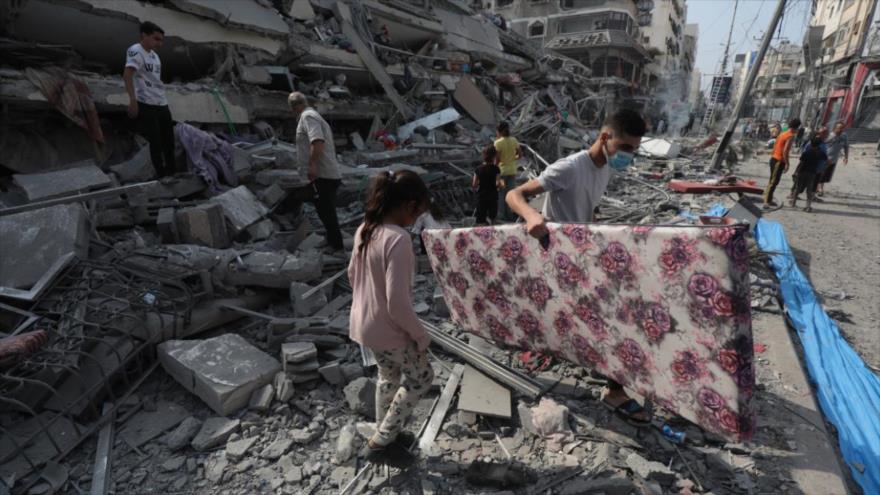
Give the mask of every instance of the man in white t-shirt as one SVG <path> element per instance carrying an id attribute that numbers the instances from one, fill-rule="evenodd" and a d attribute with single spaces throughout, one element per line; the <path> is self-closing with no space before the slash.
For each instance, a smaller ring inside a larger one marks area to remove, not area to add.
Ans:
<path id="1" fill-rule="evenodd" d="M 129 47 L 126 54 L 126 60 L 123 78 L 129 98 L 128 116 L 136 120 L 138 132 L 146 138 L 150 145 L 151 160 L 159 176 L 173 175 L 176 170 L 175 163 L 173 122 L 166 98 L 164 84 L 161 79 L 161 62 L 155 50 L 161 47 L 164 39 L 164 31 L 154 23 L 147 21 L 140 24 L 140 41 Z"/>
<path id="2" fill-rule="evenodd" d="M 631 164 L 642 137 L 646 132 L 646 123 L 637 111 L 623 109 L 606 118 L 598 138 L 588 150 L 581 151 L 558 160 L 546 168 L 537 179 L 533 179 L 509 192 L 506 198 L 509 207 L 525 220 L 529 234 L 540 240 L 549 235 L 546 225 L 547 220 L 560 223 L 587 223 L 593 221 L 594 211 L 605 192 L 613 170 L 623 170 Z M 628 396 L 620 384 L 609 379 L 603 398 L 605 404 L 619 414 L 629 423 L 638 426 L 650 425 L 650 418 L 642 406 Z M 526 199 L 547 192 L 544 215 L 529 205 Z"/>

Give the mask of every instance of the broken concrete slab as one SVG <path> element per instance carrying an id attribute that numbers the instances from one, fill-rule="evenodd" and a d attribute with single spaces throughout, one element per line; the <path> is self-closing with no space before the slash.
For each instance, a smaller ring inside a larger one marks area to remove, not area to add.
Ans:
<path id="1" fill-rule="evenodd" d="M 135 153 L 133 157 L 126 161 L 110 167 L 111 172 L 117 177 L 120 183 L 124 184 L 142 182 L 154 179 L 157 175 L 151 159 L 149 146 L 143 146 Z"/>
<path id="2" fill-rule="evenodd" d="M 83 165 L 56 171 L 38 174 L 13 174 L 13 182 L 23 189 L 28 200 L 32 202 L 65 196 L 77 193 L 110 186 L 112 182 L 111 178 L 95 165 L 93 160 L 87 160 Z"/>
<path id="3" fill-rule="evenodd" d="M 299 372 L 301 373 L 290 374 L 291 381 L 295 384 L 305 383 L 317 380 L 321 378 L 320 374 L 316 372 Z"/>
<path id="4" fill-rule="evenodd" d="M 310 361 L 317 357 L 317 348 L 313 342 L 294 342 L 292 343 L 284 343 L 281 347 L 281 356 L 282 366 L 286 371 L 288 363 L 298 363 Z"/>
<path id="5" fill-rule="evenodd" d="M 256 173 L 255 178 L 256 183 L 265 186 L 270 186 L 275 185 L 284 190 L 291 189 L 308 185 L 308 180 L 300 174 L 299 170 L 291 169 L 269 168 L 271 169 L 262 170 Z"/>
<path id="6" fill-rule="evenodd" d="M 155 411 L 140 411 L 127 421 L 125 426 L 120 435 L 128 444 L 134 447 L 138 447 L 167 431 L 179 425 L 189 414 L 184 408 L 176 404 L 168 402 L 158 402 Z"/>
<path id="7" fill-rule="evenodd" d="M 302 21 L 308 21 L 313 20 L 315 16 L 315 12 L 309 0 L 294 0 L 292 1 L 288 15 L 294 19 Z"/>
<path id="8" fill-rule="evenodd" d="M 292 398 L 295 390 L 293 382 L 286 372 L 281 371 L 276 374 L 273 382 L 276 398 L 279 402 L 286 403 Z"/>
<path id="9" fill-rule="evenodd" d="M 296 363 L 287 363 L 285 372 L 287 371 L 295 375 L 317 371 L 320 367 L 320 364 L 317 359 L 312 359 L 307 361 Z"/>
<path id="10" fill-rule="evenodd" d="M 188 244 L 194 244 L 221 249 L 230 246 L 231 240 L 227 231 L 226 222 L 222 207 L 217 204 L 204 204 L 179 210 L 175 214 L 174 223 L 180 242 Z"/>
<path id="11" fill-rule="evenodd" d="M 225 453 L 227 459 L 233 462 L 238 462 L 243 458 L 258 440 L 260 436 L 256 436 L 248 438 L 244 438 L 234 441 L 227 441 Z"/>
<path id="12" fill-rule="evenodd" d="M 232 227 L 232 234 L 236 235 L 259 221 L 268 213 L 268 209 L 258 199 L 246 186 L 240 186 L 223 193 L 210 199 L 209 203 L 218 204 L 223 208 L 224 215 Z"/>
<path id="13" fill-rule="evenodd" d="M 273 233 L 275 229 L 274 222 L 270 219 L 264 219 L 250 226 L 246 230 L 248 235 L 252 241 L 258 241 L 268 239 Z"/>
<path id="14" fill-rule="evenodd" d="M 238 0 L 170 0 L 174 5 L 181 10 L 200 16 L 211 18 L 223 25 L 240 27 L 274 36 L 287 36 L 291 30 L 276 10 L 258 2 L 242 2 Z"/>
<path id="15" fill-rule="evenodd" d="M 626 463 L 629 468 L 643 479 L 651 481 L 655 481 L 665 486 L 669 486 L 676 481 L 676 473 L 668 468 L 662 463 L 648 460 L 633 451 L 626 459 Z"/>
<path id="16" fill-rule="evenodd" d="M 180 241 L 175 220 L 175 209 L 170 207 L 168 207 L 159 209 L 157 216 L 156 223 L 159 233 L 161 239 L 164 244 L 172 244 L 180 242 Z"/>
<path id="17" fill-rule="evenodd" d="M 343 373 L 339 362 L 332 362 L 318 369 L 318 371 L 327 382 L 333 385 L 337 385 L 343 383 L 345 380 L 345 376 Z"/>
<path id="18" fill-rule="evenodd" d="M 274 388 L 272 384 L 268 384 L 254 391 L 251 396 L 249 403 L 249 409 L 250 409 L 260 412 L 264 412 L 268 410 L 270 406 L 275 393 Z"/>
<path id="19" fill-rule="evenodd" d="M 477 122 L 482 125 L 494 125 L 496 122 L 495 107 L 486 97 L 469 76 L 463 76 L 459 81 L 453 94 L 453 98 L 460 107 Z"/>
<path id="20" fill-rule="evenodd" d="M 239 427 L 241 422 L 237 419 L 230 419 L 223 417 L 213 417 L 205 420 L 204 424 L 194 439 L 192 440 L 191 445 L 196 451 L 206 451 L 225 444 L 228 439 Z"/>
<path id="21" fill-rule="evenodd" d="M 289 451 L 293 444 L 293 440 L 285 437 L 282 434 L 266 447 L 263 450 L 259 455 L 260 458 L 274 461 L 278 459 Z"/>
<path id="22" fill-rule="evenodd" d="M 277 205 L 287 196 L 287 192 L 277 183 L 273 183 L 265 189 L 260 192 L 258 196 L 259 198 L 268 208 L 272 209 Z"/>
<path id="23" fill-rule="evenodd" d="M 235 334 L 226 334 L 214 338 L 203 340 L 173 340 L 162 343 L 158 347 L 159 358 L 163 368 L 188 390 L 198 396 L 216 412 L 222 415 L 228 415 L 247 405 L 253 391 L 271 382 L 276 373 L 282 368 L 277 360 L 253 346 L 242 337 Z"/>
<path id="24" fill-rule="evenodd" d="M 298 256 L 280 253 L 255 251 L 240 256 L 241 263 L 232 263 L 225 277 L 229 283 L 236 285 L 250 285 L 273 288 L 286 288 L 298 281 L 312 280 L 320 277 L 322 270 L 322 261 L 321 256 L 298 255 Z"/>
<path id="25" fill-rule="evenodd" d="M 78 435 L 72 433 L 83 430 L 86 426 L 75 423 L 63 415 L 59 416 L 45 410 L 37 416 L 16 424 L 11 428 L 7 429 L 0 438 L 0 479 L 7 480 L 21 478 L 31 470 L 28 460 L 35 463 L 42 463 L 51 459 L 57 455 L 59 449 L 69 449 L 74 447 L 78 439 Z M 19 453 L 16 445 L 23 446 L 25 441 L 32 437 L 35 441 L 24 447 L 24 456 Z M 44 427 L 48 434 L 38 434 Z"/>
<path id="26" fill-rule="evenodd" d="M 398 137 L 403 140 L 408 139 L 413 133 L 416 128 L 423 127 L 430 131 L 437 128 L 458 120 L 461 116 L 458 111 L 451 107 L 403 125 L 398 128 Z"/>
<path id="27" fill-rule="evenodd" d="M 52 206 L 38 210 L 24 212 L 0 217 L 0 263 L 0 286 L 17 289 L 28 289 L 38 282 L 63 256 L 71 254 L 81 259 L 87 259 L 89 243 L 88 215 L 84 208 L 78 204 Z"/>
<path id="28" fill-rule="evenodd" d="M 371 419 L 375 419 L 375 399 L 376 383 L 373 379 L 362 377 L 354 380 L 347 385 L 343 391 L 349 406 L 352 411 L 363 415 Z"/>
<path id="29" fill-rule="evenodd" d="M 305 428 L 301 429 L 295 429 L 290 432 L 290 438 L 295 443 L 303 445 L 310 443 L 322 435 L 323 431 L 321 428 Z"/>
<path id="30" fill-rule="evenodd" d="M 189 445 L 202 426 L 202 421 L 192 416 L 183 420 L 174 431 L 170 433 L 164 438 L 164 442 L 171 451 L 179 450 Z"/>
<path id="31" fill-rule="evenodd" d="M 511 418 L 511 395 L 509 390 L 497 383 L 482 373 L 470 366 L 466 366 L 462 377 L 458 405 L 458 409 L 492 417 Z"/>
<path id="32" fill-rule="evenodd" d="M 294 314 L 298 317 L 304 317 L 312 315 L 328 303 L 325 292 L 320 290 L 305 298 L 301 297 L 314 288 L 304 283 L 296 282 L 290 283 L 290 292 L 291 304 L 294 310 Z"/>
<path id="33" fill-rule="evenodd" d="M 660 138 L 644 136 L 638 150 L 638 154 L 645 156 L 657 158 L 677 158 L 682 147 L 678 143 Z"/>

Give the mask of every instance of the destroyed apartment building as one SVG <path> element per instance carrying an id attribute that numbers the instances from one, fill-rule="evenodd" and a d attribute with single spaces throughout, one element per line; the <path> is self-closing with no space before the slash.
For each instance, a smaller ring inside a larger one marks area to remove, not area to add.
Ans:
<path id="1" fill-rule="evenodd" d="M 0 493 L 308 493 L 559 493 L 793 493 L 803 481 L 776 453 L 792 437 L 783 423 L 758 424 L 755 444 L 746 428 L 725 431 L 663 411 L 657 403 L 655 428 L 635 429 L 598 402 L 602 381 L 563 355 L 499 346 L 463 325 L 436 258 L 420 253 L 414 281 L 415 310 L 433 340 L 430 356 L 435 375 L 431 393 L 417 405 L 411 429 L 417 431 L 421 466 L 404 473 L 365 464 L 356 454 L 375 429 L 375 356 L 348 338 L 352 290 L 347 278 L 348 254 L 329 250 L 315 207 L 298 195 L 310 183 L 297 164 L 296 123 L 286 99 L 292 91 L 302 91 L 333 128 L 342 174 L 337 210 L 347 252 L 363 216 L 364 193 L 375 174 L 406 169 L 418 173 L 453 227 L 473 227 L 472 173 L 498 122 L 507 121 L 523 146 L 523 178 L 533 177 L 556 159 L 589 146 L 598 134 L 597 115 L 612 112 L 621 102 L 600 97 L 589 66 L 500 26 L 499 15 L 455 1 L 191 0 L 0 0 L 0 101 L 2 108 L 0 151 Z M 756 184 L 722 175 L 708 166 L 713 140 L 645 138 L 638 167 L 614 176 L 599 210 L 601 222 L 631 226 L 674 225 L 685 230 L 756 220 L 748 197 L 730 203 L 727 216 L 709 210 L 725 194 L 755 193 Z M 158 178 L 147 143 L 133 131 L 122 73 L 125 52 L 145 20 L 163 27 L 162 72 L 175 129 L 178 174 Z M 752 310 L 778 314 L 779 286 L 765 255 L 743 257 L 759 252 L 752 239 L 732 255 Z M 777 407 L 770 396 L 757 393 L 749 407 L 754 380 L 749 339 L 739 367 L 748 372 L 738 389 L 742 418 L 752 406 L 759 416 Z M 825 440 L 824 427 L 808 433 Z"/>

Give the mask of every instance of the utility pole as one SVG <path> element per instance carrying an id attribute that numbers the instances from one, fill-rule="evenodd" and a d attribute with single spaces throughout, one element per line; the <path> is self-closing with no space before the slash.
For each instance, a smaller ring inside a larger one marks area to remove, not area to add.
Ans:
<path id="1" fill-rule="evenodd" d="M 723 160 L 724 152 L 731 140 L 734 133 L 743 108 L 745 99 L 748 98 L 760 67 L 765 56 L 783 13 L 786 4 L 786 0 L 779 0 L 775 13 L 765 34 L 755 62 L 749 71 L 741 97 L 737 102 L 731 119 L 712 158 L 712 168 L 716 169 L 719 168 Z"/>

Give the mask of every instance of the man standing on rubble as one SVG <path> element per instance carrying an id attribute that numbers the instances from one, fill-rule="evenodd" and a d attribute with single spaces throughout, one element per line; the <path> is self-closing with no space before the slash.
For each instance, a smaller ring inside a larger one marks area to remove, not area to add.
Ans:
<path id="1" fill-rule="evenodd" d="M 790 152 L 792 145 L 792 140 L 801 126 L 801 122 L 798 118 L 794 118 L 789 123 L 789 129 L 779 134 L 775 141 L 772 154 L 769 163 L 771 172 L 769 181 L 764 191 L 763 204 L 763 209 L 769 209 L 778 205 L 773 199 L 774 193 L 781 179 L 781 176 L 789 170 L 790 162 Z"/>
<path id="2" fill-rule="evenodd" d="M 332 131 L 329 125 L 315 109 L 309 106 L 306 96 L 299 92 L 291 92 L 288 98 L 290 109 L 298 118 L 296 133 L 297 159 L 301 169 L 305 171 L 314 191 L 313 199 L 317 213 L 326 231 L 326 238 L 329 248 L 337 252 L 345 250 L 336 210 L 336 201 L 337 191 L 341 183 L 341 173 L 337 162 Z"/>
<path id="3" fill-rule="evenodd" d="M 594 211 L 605 192 L 613 170 L 622 171 L 630 165 L 648 126 L 640 113 L 623 108 L 606 119 L 597 139 L 589 149 L 560 159 L 547 167 L 537 179 L 533 179 L 509 192 L 505 200 L 510 208 L 525 220 L 528 233 L 539 240 L 549 236 L 546 221 L 565 223 L 585 223 L 593 221 Z M 604 404 L 635 426 L 645 426 L 650 424 L 650 417 L 643 407 L 628 396 L 620 384 L 610 379 L 602 399 Z M 527 199 L 546 192 L 547 196 L 543 215 L 528 204 Z"/>
<path id="4" fill-rule="evenodd" d="M 128 114 L 130 118 L 136 119 L 137 129 L 149 142 L 151 160 L 159 176 L 173 175 L 175 171 L 175 150 L 174 125 L 165 94 L 164 84 L 161 79 L 161 62 L 155 50 L 161 47 L 164 39 L 164 31 L 154 23 L 147 21 L 140 24 L 140 41 L 128 48 L 123 78 L 129 98 Z"/>

